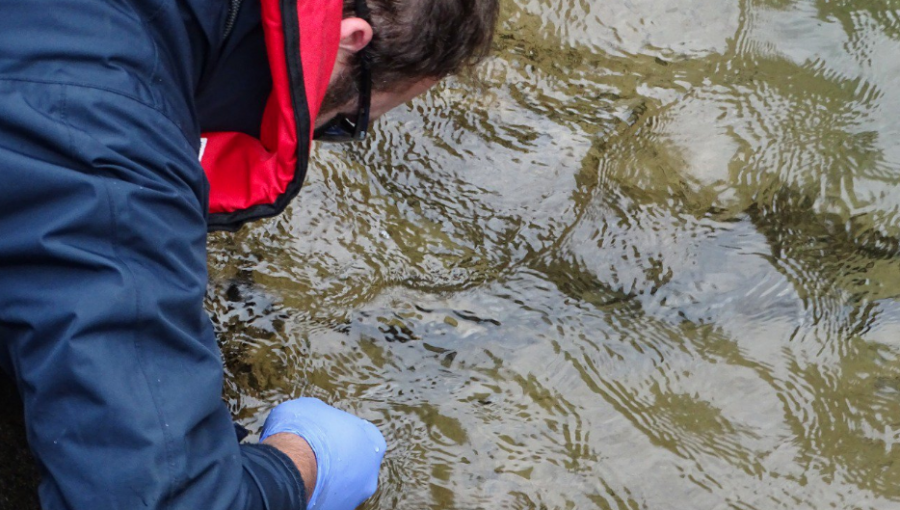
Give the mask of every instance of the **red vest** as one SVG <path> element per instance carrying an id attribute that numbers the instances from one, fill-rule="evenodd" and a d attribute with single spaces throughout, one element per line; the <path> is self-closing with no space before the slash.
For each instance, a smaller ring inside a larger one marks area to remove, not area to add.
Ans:
<path id="1" fill-rule="evenodd" d="M 342 11 L 342 0 L 262 0 L 262 21 L 273 85 L 264 113 L 259 139 L 238 132 L 221 132 L 203 133 L 201 141 L 200 160 L 210 184 L 208 230 L 236 230 L 245 222 L 279 214 L 299 191 L 305 176 L 314 124 L 332 72 L 338 49 Z"/>

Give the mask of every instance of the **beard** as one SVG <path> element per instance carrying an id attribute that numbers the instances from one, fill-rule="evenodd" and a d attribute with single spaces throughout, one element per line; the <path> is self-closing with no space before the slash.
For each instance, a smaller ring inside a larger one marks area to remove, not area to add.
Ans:
<path id="1" fill-rule="evenodd" d="M 357 57 L 354 55 L 349 63 L 349 72 L 345 71 L 336 77 L 335 81 L 328 86 L 319 111 L 319 117 L 325 115 L 332 116 L 342 110 L 352 106 L 357 100 L 359 93 L 358 81 L 359 67 Z"/>

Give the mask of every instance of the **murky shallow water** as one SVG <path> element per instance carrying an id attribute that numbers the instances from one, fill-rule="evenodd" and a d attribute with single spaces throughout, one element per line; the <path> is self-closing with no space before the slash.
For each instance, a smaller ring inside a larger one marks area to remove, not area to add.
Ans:
<path id="1" fill-rule="evenodd" d="M 480 83 L 454 81 L 384 120 L 370 143 L 353 149 L 320 146 L 306 186 L 288 214 L 232 235 L 216 235 L 211 246 L 209 305 L 221 336 L 228 371 L 226 394 L 239 420 L 256 430 L 274 404 L 292 396 L 313 395 L 374 421 L 390 444 L 377 494 L 366 509 L 805 509 L 900 509 L 900 1 L 627 0 L 623 1 L 519 0 L 506 3 L 495 57 L 481 69 Z"/>

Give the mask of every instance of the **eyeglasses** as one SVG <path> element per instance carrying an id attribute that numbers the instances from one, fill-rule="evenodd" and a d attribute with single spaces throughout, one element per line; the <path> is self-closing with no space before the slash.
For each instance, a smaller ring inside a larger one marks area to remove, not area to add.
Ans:
<path id="1" fill-rule="evenodd" d="M 353 120 L 341 113 L 327 123 L 314 131 L 313 138 L 318 141 L 329 142 L 348 142 L 365 140 L 369 123 L 372 81 L 369 56 L 365 47 L 356 54 L 359 67 L 359 95 L 357 111 Z M 356 14 L 360 18 L 371 24 L 369 10 L 365 0 L 356 0 L 355 5 Z"/>

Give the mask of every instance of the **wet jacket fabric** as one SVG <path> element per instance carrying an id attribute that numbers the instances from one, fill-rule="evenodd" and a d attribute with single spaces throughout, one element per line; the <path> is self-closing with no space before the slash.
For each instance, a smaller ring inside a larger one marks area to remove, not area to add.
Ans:
<path id="1" fill-rule="evenodd" d="M 223 374 L 220 354 L 202 302 L 207 283 L 206 244 L 209 187 L 198 157 L 204 121 L 200 114 L 218 102 L 215 90 L 232 90 L 215 77 L 230 75 L 219 67 L 260 45 L 249 22 L 240 48 L 223 36 L 231 2 L 220 0 L 3 0 L 0 4 L 0 368 L 14 379 L 23 401 L 28 439 L 41 471 L 40 498 L 44 509 L 209 509 L 304 509 L 303 480 L 288 458 L 271 447 L 238 444 L 228 411 L 221 400 Z M 221 117 L 207 122 L 232 130 Z M 253 94 L 248 94 L 246 108 L 253 109 Z"/>

